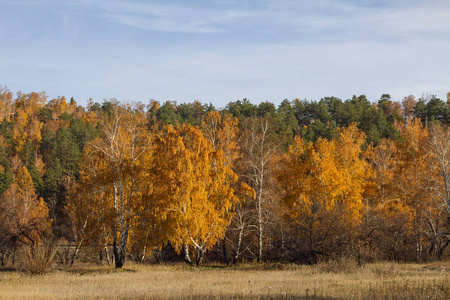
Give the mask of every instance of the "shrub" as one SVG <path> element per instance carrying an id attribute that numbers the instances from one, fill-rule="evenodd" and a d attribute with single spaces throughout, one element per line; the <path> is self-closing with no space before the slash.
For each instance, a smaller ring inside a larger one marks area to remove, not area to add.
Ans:
<path id="1" fill-rule="evenodd" d="M 50 270 L 56 252 L 53 246 L 48 242 L 44 242 L 39 244 L 34 245 L 25 250 L 24 257 L 24 263 L 23 267 L 26 272 L 32 275 L 44 274 Z"/>

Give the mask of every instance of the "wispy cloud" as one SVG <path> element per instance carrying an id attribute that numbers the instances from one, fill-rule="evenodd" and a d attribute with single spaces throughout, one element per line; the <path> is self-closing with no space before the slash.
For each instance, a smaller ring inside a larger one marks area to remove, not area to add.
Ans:
<path id="1" fill-rule="evenodd" d="M 94 1 L 90 2 L 82 2 L 81 5 L 90 6 L 95 6 L 99 11 L 100 17 L 129 26 L 151 31 L 160 31 L 190 33 L 214 33 L 226 31 L 227 25 L 253 15 L 254 12 L 238 10 L 224 10 L 212 8 L 197 7 L 193 5 L 183 4 L 157 4 L 145 2 L 115 1 Z M 76 2 L 71 4 L 80 6 L 80 2 Z"/>
<path id="2" fill-rule="evenodd" d="M 145 30 L 152 31 L 191 33 L 217 33 L 229 31 L 242 32 L 248 30 L 257 31 L 275 31 L 281 35 L 291 32 L 319 35 L 330 35 L 334 32 L 339 33 L 340 39 L 369 36 L 374 39 L 378 36 L 391 37 L 406 37 L 416 34 L 446 34 L 450 32 L 450 22 L 448 17 L 450 10 L 450 2 L 445 0 L 430 0 L 426 1 L 408 0 L 376 1 L 330 0 L 303 1 L 295 0 L 274 0 L 260 1 L 257 6 L 253 1 L 220 1 L 216 2 L 202 1 L 177 2 L 165 1 L 83 0 L 0 0 L 1 4 L 31 6 L 53 4 L 61 8 L 65 6 L 80 9 L 112 22 Z"/>
<path id="3" fill-rule="evenodd" d="M 314 0 L 229 0 L 219 1 L 197 0 L 188 1 L 100 0 L 1 0 L 0 20 L 0 65 L 3 71 L 0 75 L 0 84 L 5 84 L 15 91 L 28 84 L 60 95 L 72 93 L 78 99 L 114 97 L 144 101 L 151 97 L 161 100 L 191 101 L 197 99 L 223 105 L 229 101 L 247 97 L 255 101 L 299 98 L 317 99 L 328 94 L 344 98 L 363 92 L 373 101 L 383 93 L 390 93 L 395 100 L 409 94 L 436 93 L 443 97 L 448 90 L 450 62 L 447 57 L 450 52 L 450 0 Z"/>
<path id="4" fill-rule="evenodd" d="M 424 35 L 433 34 L 450 34 L 450 18 L 449 20 L 450 7 L 422 7 L 414 7 L 403 9 L 398 9 L 378 15 L 375 20 L 377 24 L 371 24 L 379 30 L 391 35 L 395 35 L 401 37 L 407 37 L 418 34 Z"/>
<path id="5" fill-rule="evenodd" d="M 341 0 L 337 1 L 327 0 L 319 0 L 312 2 L 285 0 L 273 1 L 265 11 L 266 17 L 270 15 L 272 21 L 271 25 L 276 26 L 284 25 L 285 30 L 295 30 L 301 33 L 313 34 L 319 39 L 344 41 L 359 39 L 368 40 L 399 39 L 414 37 L 421 37 L 433 35 L 440 35 L 439 38 L 450 38 L 450 2 L 441 0 L 427 1 L 406 1 L 402 0 L 390 1 L 357 1 Z"/>
<path id="6" fill-rule="evenodd" d="M 196 20 L 188 18 L 183 18 L 174 13 L 173 15 L 165 16 L 155 13 L 138 14 L 110 11 L 112 12 L 102 13 L 101 16 L 113 22 L 117 22 L 125 25 L 134 27 L 145 30 L 154 31 L 179 32 L 184 33 L 214 33 L 223 31 L 223 28 L 215 24 L 210 23 L 204 20 Z"/>

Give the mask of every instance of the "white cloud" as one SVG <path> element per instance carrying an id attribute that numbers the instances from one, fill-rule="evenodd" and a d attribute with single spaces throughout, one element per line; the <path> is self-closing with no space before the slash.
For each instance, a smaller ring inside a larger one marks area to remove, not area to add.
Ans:
<path id="1" fill-rule="evenodd" d="M 171 20 L 171 18 L 166 18 L 159 16 L 147 16 L 119 13 L 108 13 L 101 15 L 111 21 L 134 27 L 141 29 L 153 31 L 181 32 L 184 33 L 213 33 L 222 31 L 219 27 L 207 24 L 201 21 L 189 20 Z"/>
<path id="2" fill-rule="evenodd" d="M 111 21 L 146 30 L 155 31 L 165 31 L 189 33 L 215 33 L 224 31 L 228 25 L 234 22 L 254 15 L 254 13 L 249 11 L 235 10 L 222 10 L 211 8 L 196 7 L 187 5 L 161 4 L 144 3 L 140 2 L 110 1 L 97 1 L 93 2 L 83 2 L 84 5 L 97 7 L 100 11 L 100 16 L 105 18 Z M 79 2 L 73 4 L 80 6 Z"/>
<path id="3" fill-rule="evenodd" d="M 433 7 L 416 7 L 414 8 L 410 8 L 397 10 L 378 16 L 378 23 L 379 29 L 392 35 L 403 36 L 409 36 L 419 34 L 450 34 L 450 21 L 449 16 L 450 10 L 449 8 Z"/>
<path id="4" fill-rule="evenodd" d="M 104 97 L 116 97 L 121 100 L 143 100 L 147 99 L 189 101 L 198 99 L 204 102 L 214 101 L 217 106 L 224 106 L 227 102 L 247 97 L 254 101 L 290 99 L 295 97 L 313 99 L 332 95 L 345 99 L 355 94 L 366 94 L 370 100 L 377 100 L 382 93 L 390 93 L 396 101 L 409 94 L 431 93 L 443 98 L 450 87 L 450 62 L 447 58 L 450 51 L 450 24 L 448 20 L 449 5 L 431 5 L 429 1 L 408 2 L 399 0 L 387 5 L 361 5 L 361 1 L 327 0 L 306 1 L 282 0 L 253 3 L 220 5 L 208 3 L 203 6 L 187 2 L 182 5 L 116 0 L 61 0 L 69 6 L 59 5 L 57 10 L 62 12 L 56 26 L 63 36 L 73 37 L 77 42 L 64 44 L 56 33 L 44 41 L 26 43 L 26 47 L 17 47 L 12 43 L 0 48 L 0 64 L 4 71 L 0 83 L 15 89 L 10 83 L 29 83 L 54 93 L 72 94 L 81 102 L 92 96 L 99 102 Z M 124 32 L 131 33 L 130 44 L 123 43 L 124 33 L 116 34 L 116 27 L 100 22 L 90 23 L 95 17 L 126 26 Z M 155 35 L 159 43 L 150 43 L 152 33 L 132 32 L 133 27 L 149 31 L 180 32 L 181 42 L 169 35 Z M 181 33 L 204 33 L 193 43 Z M 94 37 L 84 30 L 92 25 L 101 26 Z"/>

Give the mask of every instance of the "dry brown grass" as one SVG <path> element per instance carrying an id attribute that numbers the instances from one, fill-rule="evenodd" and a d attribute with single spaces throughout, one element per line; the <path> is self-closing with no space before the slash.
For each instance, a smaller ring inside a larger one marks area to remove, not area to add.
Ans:
<path id="1" fill-rule="evenodd" d="M 24 249 L 23 258 L 24 256 L 23 268 L 26 272 L 32 275 L 37 275 L 47 273 L 51 268 L 56 251 L 51 245 L 50 243 L 42 243 L 42 244 Z"/>
<path id="2" fill-rule="evenodd" d="M 85 266 L 81 265 L 57 270 L 52 273 L 38 276 L 29 276 L 24 273 L 8 271 L 0 272 L 0 299 L 84 299 L 88 298 L 107 299 L 237 299 L 245 298 L 260 299 L 450 299 L 450 264 L 431 264 L 425 265 L 382 263 L 368 264 L 361 268 L 351 261 L 343 261 L 339 263 L 320 264 L 313 266 L 277 265 L 242 265 L 236 268 L 213 267 L 207 268 L 191 268 L 184 265 L 159 265 L 151 266 L 127 264 L 126 270 L 116 271 L 106 266 Z"/>

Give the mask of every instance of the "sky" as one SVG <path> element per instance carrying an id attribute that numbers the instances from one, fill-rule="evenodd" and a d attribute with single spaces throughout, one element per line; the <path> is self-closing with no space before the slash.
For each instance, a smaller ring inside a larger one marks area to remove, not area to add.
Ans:
<path id="1" fill-rule="evenodd" d="M 122 102 L 139 101 L 146 103 L 151 99 L 163 102 L 168 100 L 187 103 L 197 100 L 223 108 L 230 102 L 246 98 L 255 103 L 270 101 L 278 105 L 283 99 L 298 99 L 319 100 L 323 97 L 334 96 L 344 100 L 364 93 L 370 101 L 377 101 L 385 92 L 397 101 L 408 95 L 435 95 L 445 101 L 450 88 L 450 0 L 239 0 L 143 1 L 103 0 L 0 0 L 0 84 L 14 93 L 20 91 L 24 93 L 45 91 L 50 99 L 60 96 L 72 97 L 83 106 L 90 97 L 97 103 L 113 97 Z"/>

